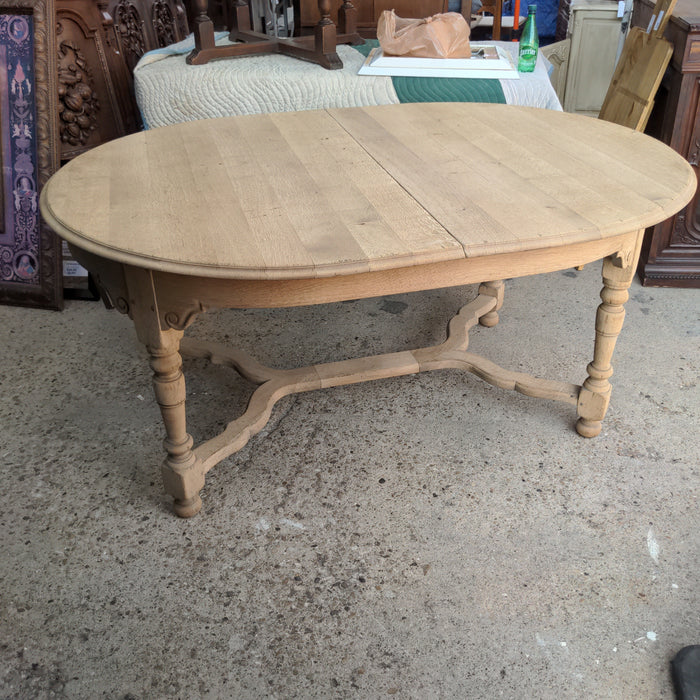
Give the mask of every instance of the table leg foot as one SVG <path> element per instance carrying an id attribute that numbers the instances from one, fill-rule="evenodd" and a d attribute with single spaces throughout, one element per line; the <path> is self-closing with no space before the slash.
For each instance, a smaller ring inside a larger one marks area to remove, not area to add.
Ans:
<path id="1" fill-rule="evenodd" d="M 483 317 L 479 320 L 479 324 L 485 327 L 493 327 L 497 325 L 499 321 L 499 314 L 495 311 L 493 311 Z"/>
<path id="2" fill-rule="evenodd" d="M 576 424 L 576 430 L 581 437 L 592 438 L 600 434 L 602 427 L 602 421 L 589 420 L 584 418 L 579 418 Z"/>
<path id="3" fill-rule="evenodd" d="M 192 517 L 198 513 L 203 505 L 200 497 L 197 493 L 197 495 L 188 499 L 175 499 L 173 505 L 173 509 L 176 515 L 182 518 L 188 518 Z"/>
<path id="4" fill-rule="evenodd" d="M 181 445 L 179 450 L 175 450 L 164 441 L 169 454 L 162 466 L 162 475 L 164 490 L 174 498 L 174 511 L 179 517 L 188 518 L 197 514 L 201 508 L 202 504 L 200 492 L 204 485 L 204 470 L 201 462 L 191 449 L 192 445 L 192 438 L 187 434 L 185 443 Z"/>

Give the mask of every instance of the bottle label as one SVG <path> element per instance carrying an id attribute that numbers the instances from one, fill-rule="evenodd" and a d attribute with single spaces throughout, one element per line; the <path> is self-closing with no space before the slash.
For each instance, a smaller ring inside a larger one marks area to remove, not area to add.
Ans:
<path id="1" fill-rule="evenodd" d="M 528 47 L 524 47 L 520 49 L 519 54 L 520 58 L 535 58 L 537 55 L 537 51 L 533 48 Z"/>

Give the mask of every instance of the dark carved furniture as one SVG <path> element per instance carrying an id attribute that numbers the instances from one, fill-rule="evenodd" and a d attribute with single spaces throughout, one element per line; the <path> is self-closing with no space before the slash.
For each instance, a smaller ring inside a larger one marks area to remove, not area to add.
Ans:
<path id="1" fill-rule="evenodd" d="M 179 41 L 188 35 L 188 27 L 184 5 L 180 0 L 56 0 L 58 65 L 59 123 L 62 160 L 67 160 L 99 144 L 140 129 L 140 117 L 133 93 L 132 70 L 145 52 Z"/>
<path id="2" fill-rule="evenodd" d="M 320 18 L 314 28 L 314 37 L 279 38 L 252 30 L 250 4 L 244 0 L 234 0 L 229 7 L 231 15 L 230 40 L 240 43 L 215 46 L 214 23 L 208 15 L 208 0 L 193 0 L 197 12 L 193 27 L 195 47 L 187 58 L 187 64 L 204 64 L 214 58 L 270 53 L 279 53 L 316 63 L 328 69 L 341 69 L 343 65 L 336 52 L 336 44 L 362 44 L 363 40 L 356 31 L 357 11 L 350 0 L 344 0 L 338 12 L 338 33 L 335 22 L 330 19 L 331 0 L 318 0 Z"/>
<path id="3" fill-rule="evenodd" d="M 695 0 L 679 0 L 664 35 L 673 44 L 674 52 L 670 64 L 657 95 L 656 104 L 649 121 L 646 131 L 668 144 L 685 157 L 698 174 L 700 160 L 700 7 Z M 700 197 L 696 194 L 692 201 L 674 217 L 648 230 L 640 261 L 639 274 L 643 285 L 700 288 Z M 636 0 L 632 25 L 647 28 L 654 4 L 653 0 Z"/>
<path id="4" fill-rule="evenodd" d="M 186 11 L 183 3 L 175 0 L 109 0 L 106 7 L 113 18 L 124 59 L 130 72 L 145 52 L 157 48 L 161 48 L 184 39 L 189 32 Z"/>
<path id="5" fill-rule="evenodd" d="M 447 11 L 447 0 L 352 0 L 357 12 L 357 18 L 356 25 L 358 32 L 364 36 L 371 37 L 376 36 L 376 27 L 379 17 L 384 10 L 394 9 L 399 17 L 420 18 Z M 319 22 L 320 14 L 316 0 L 294 0 L 295 33 L 306 33 Z M 330 0 L 330 17 L 332 21 L 337 22 L 342 0 Z"/>
<path id="6" fill-rule="evenodd" d="M 94 146 L 133 131 L 137 123 L 129 107 L 128 72 L 123 62 L 110 16 L 89 0 L 59 0 L 57 4 L 57 20 L 56 24 L 58 59 L 59 130 L 62 160 L 67 160 Z"/>

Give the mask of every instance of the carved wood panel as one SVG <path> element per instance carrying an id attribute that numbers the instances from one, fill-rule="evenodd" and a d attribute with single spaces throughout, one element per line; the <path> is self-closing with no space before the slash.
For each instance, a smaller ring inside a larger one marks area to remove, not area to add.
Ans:
<path id="1" fill-rule="evenodd" d="M 552 65 L 553 69 L 550 75 L 550 80 L 561 103 L 563 104 L 564 100 L 569 59 L 571 47 L 571 39 L 568 38 L 561 41 L 543 47 L 542 52 Z"/>
<path id="2" fill-rule="evenodd" d="M 107 9 L 113 18 L 126 63 L 131 72 L 143 54 L 150 50 L 163 47 L 184 39 L 188 33 L 188 25 L 186 13 L 183 3 L 175 0 L 108 0 Z"/>
<path id="3" fill-rule="evenodd" d="M 133 69 L 142 55 L 146 52 L 146 47 L 148 42 L 146 32 L 147 25 L 144 16 L 136 4 L 127 0 L 119 0 L 108 3 L 108 8 L 115 22 L 115 26 L 123 55 L 130 73 Z"/>
<path id="4" fill-rule="evenodd" d="M 89 0 L 58 0 L 56 28 L 58 61 L 59 131 L 62 160 L 69 159 L 99 144 L 127 133 L 127 128 L 120 103 L 128 97 L 128 92 L 119 89 L 126 77 L 125 70 L 118 49 L 111 21 L 99 12 L 97 5 Z"/>
<path id="5" fill-rule="evenodd" d="M 183 3 L 179 0 L 57 0 L 57 32 L 61 160 L 67 160 L 101 143 L 141 129 L 141 120 L 133 92 L 132 70 L 145 52 L 182 40 L 189 32 Z"/>

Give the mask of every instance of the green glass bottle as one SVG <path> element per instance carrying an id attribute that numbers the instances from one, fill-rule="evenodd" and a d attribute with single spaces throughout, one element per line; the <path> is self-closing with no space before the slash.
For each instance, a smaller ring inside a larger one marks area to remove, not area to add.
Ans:
<path id="1" fill-rule="evenodd" d="M 535 18 L 537 6 L 531 3 L 528 7 L 528 16 L 519 43 L 519 50 L 518 71 L 523 72 L 530 72 L 534 71 L 537 59 L 539 44 Z"/>

